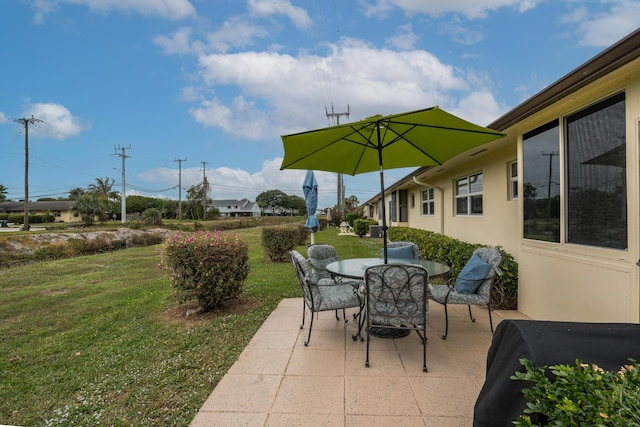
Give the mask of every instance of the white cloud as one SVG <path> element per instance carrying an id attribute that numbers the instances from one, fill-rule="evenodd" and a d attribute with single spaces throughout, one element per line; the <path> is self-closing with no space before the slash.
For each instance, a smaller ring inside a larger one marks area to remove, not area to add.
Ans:
<path id="1" fill-rule="evenodd" d="M 433 17 L 439 17 L 445 14 L 459 14 L 464 16 L 469 19 L 481 19 L 485 18 L 489 12 L 505 7 L 509 7 L 514 8 L 522 13 L 536 6 L 541 0 L 431 0 L 427 1 L 421 0 L 362 0 L 360 1 L 367 16 L 385 16 L 395 8 L 402 9 L 407 15 L 424 14 Z"/>
<path id="2" fill-rule="evenodd" d="M 82 5 L 88 7 L 92 12 L 107 13 L 113 10 L 124 13 L 136 13 L 146 16 L 155 16 L 166 19 L 175 20 L 185 19 L 191 17 L 196 16 L 196 10 L 189 0 L 79 0 L 36 0 L 32 7 L 36 10 L 35 22 L 41 23 L 46 15 L 55 11 L 58 5 L 62 4 L 77 5 Z"/>
<path id="3" fill-rule="evenodd" d="M 581 39 L 579 44 L 583 46 L 598 47 L 604 48 L 610 46 L 638 28 L 638 21 L 637 17 L 640 16 L 640 2 L 636 1 L 623 1 L 610 4 L 612 9 L 596 15 L 592 17 L 588 17 L 585 11 L 580 8 L 564 17 L 566 21 L 574 18 L 574 22 L 580 22 L 577 31 Z M 577 17 L 581 18 L 580 21 L 575 21 Z"/>
<path id="4" fill-rule="evenodd" d="M 3 124 L 8 122 L 9 120 L 7 116 L 2 112 L 0 112 L 0 124 Z"/>
<path id="5" fill-rule="evenodd" d="M 260 171 L 253 173 L 243 170 L 224 167 L 208 169 L 206 174 L 212 190 L 210 197 L 215 200 L 228 199 L 239 199 L 246 198 L 254 202 L 256 196 L 265 191 L 278 189 L 288 194 L 303 197 L 302 186 L 306 172 L 302 170 L 279 170 L 283 159 L 279 157 L 264 161 Z M 316 171 L 315 175 L 319 185 L 319 207 L 333 206 L 335 202 L 336 174 Z M 178 181 L 178 171 L 174 169 L 158 168 L 139 174 L 138 178 L 145 181 L 157 183 L 167 187 L 175 185 Z M 183 168 L 181 181 L 184 188 L 201 183 L 203 178 L 202 169 L 195 167 L 190 168 Z M 186 201 L 186 192 L 182 191 L 182 199 Z"/>
<path id="6" fill-rule="evenodd" d="M 397 51 L 375 49 L 358 40 L 344 39 L 337 45 L 333 45 L 326 56 L 308 55 L 294 56 L 270 52 L 245 52 L 233 54 L 202 55 L 199 60 L 203 85 L 216 90 L 216 98 L 211 99 L 202 93 L 200 105 L 190 110 L 195 119 L 207 126 L 216 126 L 234 135 L 256 139 L 272 139 L 284 134 L 327 125 L 324 108 L 332 103 L 341 111 L 350 103 L 352 121 L 376 114 L 387 114 L 438 105 L 446 109 L 456 105 L 456 99 L 483 90 L 483 86 L 471 85 L 461 71 L 439 61 L 435 56 L 423 50 Z M 223 96 L 227 89 L 237 93 L 231 97 Z M 336 97 L 326 98 L 326 93 L 334 93 Z M 195 98 L 192 86 L 188 92 Z"/>
<path id="7" fill-rule="evenodd" d="M 223 23 L 221 28 L 213 32 L 209 33 L 206 37 L 209 47 L 215 51 L 224 53 L 233 48 L 239 48 L 252 45 L 255 38 L 263 38 L 269 35 L 267 30 L 259 26 L 255 25 L 240 17 L 233 17 Z"/>
<path id="8" fill-rule="evenodd" d="M 413 48 L 418 40 L 418 38 L 413 31 L 411 24 L 407 24 L 399 27 L 397 32 L 395 36 L 390 37 L 386 40 L 386 44 L 393 47 L 403 50 L 409 50 Z"/>
<path id="9" fill-rule="evenodd" d="M 41 138 L 47 138 L 61 140 L 77 135 L 91 128 L 91 124 L 77 117 L 73 116 L 67 108 L 59 104 L 51 103 L 37 103 L 29 106 L 24 112 L 23 117 L 29 118 L 33 116 L 34 118 L 43 121 L 36 123 L 30 127 L 30 136 Z"/>
<path id="10" fill-rule="evenodd" d="M 250 13 L 255 16 L 264 17 L 269 17 L 273 15 L 283 15 L 289 18 L 298 29 L 310 29 L 311 25 L 311 19 L 305 10 L 299 7 L 293 6 L 289 0 L 248 0 L 248 5 Z"/>
<path id="11" fill-rule="evenodd" d="M 182 27 L 172 33 L 170 36 L 158 35 L 154 37 L 153 42 L 163 48 L 163 51 L 168 54 L 180 54 L 199 53 L 204 50 L 204 43 L 197 41 L 191 41 L 192 29 L 189 27 Z"/>

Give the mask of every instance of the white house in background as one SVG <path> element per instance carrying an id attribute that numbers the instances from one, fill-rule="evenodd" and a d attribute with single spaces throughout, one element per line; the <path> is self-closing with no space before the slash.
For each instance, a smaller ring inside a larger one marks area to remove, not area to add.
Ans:
<path id="1" fill-rule="evenodd" d="M 246 199 L 240 200 L 213 200 L 212 205 L 220 211 L 220 217 L 256 217 L 261 216 L 261 211 L 256 202 L 252 202 Z"/>
<path id="2" fill-rule="evenodd" d="M 518 310 L 535 319 L 550 320 L 608 322 L 640 322 L 640 62 L 640 28 L 487 126 L 507 135 L 503 138 L 466 152 L 438 167 L 418 169 L 385 190 L 390 226 L 406 226 L 434 231 L 468 242 L 501 246 L 518 260 L 519 268 Z M 379 196 L 365 203 L 366 211 L 373 219 L 379 216 Z"/>

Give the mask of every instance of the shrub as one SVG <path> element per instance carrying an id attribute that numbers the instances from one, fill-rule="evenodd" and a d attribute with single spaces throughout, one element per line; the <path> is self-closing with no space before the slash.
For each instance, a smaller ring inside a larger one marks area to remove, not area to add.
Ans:
<path id="1" fill-rule="evenodd" d="M 289 261 L 289 256 L 288 252 L 294 248 L 298 242 L 300 233 L 296 228 L 290 227 L 267 227 L 262 230 L 262 243 L 264 250 L 265 258 L 275 262 Z"/>
<path id="2" fill-rule="evenodd" d="M 353 226 L 355 234 L 361 237 L 367 234 L 368 234 L 370 225 L 378 224 L 377 223 L 377 222 L 366 219 L 355 219 L 354 222 Z"/>
<path id="3" fill-rule="evenodd" d="M 520 359 L 520 363 L 525 367 L 525 372 L 517 372 L 510 379 L 529 381 L 533 387 L 523 389 L 523 393 L 529 402 L 524 412 L 514 423 L 518 427 L 547 425 L 568 426 L 640 426 L 640 365 L 636 361 L 624 366 L 617 372 L 604 370 L 595 365 L 581 363 L 577 359 L 575 366 L 557 365 L 534 368 L 531 361 L 527 359 Z M 526 414 L 538 416 L 544 424 L 533 424 L 532 417 Z"/>
<path id="4" fill-rule="evenodd" d="M 66 242 L 57 242 L 45 245 L 38 249 L 31 255 L 31 259 L 35 261 L 42 261 L 60 259 L 68 258 L 73 256 L 73 252 L 70 246 L 68 246 Z"/>
<path id="5" fill-rule="evenodd" d="M 146 225 L 162 225 L 162 215 L 159 209 L 155 208 L 147 208 L 142 214 L 142 222 Z"/>
<path id="6" fill-rule="evenodd" d="M 248 254 L 248 245 L 237 236 L 217 231 L 199 231 L 192 233 L 178 233 L 168 239 L 161 248 L 161 262 L 158 267 L 164 268 L 174 290 L 174 295 L 179 302 L 184 302 L 196 299 L 203 310 L 209 310 L 219 306 L 226 301 L 236 298 L 241 294 L 244 283 L 249 273 Z"/>
<path id="7" fill-rule="evenodd" d="M 305 224 L 296 224 L 291 227 L 296 231 L 297 235 L 296 245 L 305 245 L 310 235 L 310 231 L 303 225 Z"/>
<path id="8" fill-rule="evenodd" d="M 451 276 L 456 277 L 470 258 L 474 250 L 483 245 L 464 242 L 441 234 L 425 230 L 403 227 L 393 227 L 388 229 L 388 238 L 392 241 L 410 241 L 415 243 L 420 247 L 422 258 L 446 264 L 451 267 Z M 500 309 L 517 309 L 518 277 L 518 264 L 512 256 L 499 248 L 502 254 L 503 258 L 500 268 L 503 274 L 495 280 L 492 290 L 492 307 Z"/>

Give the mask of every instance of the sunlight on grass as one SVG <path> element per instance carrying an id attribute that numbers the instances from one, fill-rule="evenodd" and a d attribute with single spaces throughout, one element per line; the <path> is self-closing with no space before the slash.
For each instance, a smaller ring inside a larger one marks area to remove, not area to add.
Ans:
<path id="1" fill-rule="evenodd" d="M 234 362 L 256 331 L 282 298 L 300 297 L 300 287 L 291 264 L 265 262 L 261 242 L 262 227 L 231 231 L 249 242 L 250 273 L 244 288 L 244 296 L 253 298 L 258 303 L 247 311 L 216 317 L 206 321 L 168 321 L 166 311 L 175 306 L 168 281 L 156 266 L 159 261 L 158 246 L 129 249 L 116 252 L 40 263 L 0 270 L 0 290 L 3 302 L 0 307 L 0 424 L 52 426 L 73 425 L 188 425 L 212 390 Z M 381 241 L 347 236 L 338 236 L 334 228 L 316 233 L 316 242 L 333 244 L 342 258 L 378 256 Z M 306 247 L 297 247 L 304 255 Z"/>

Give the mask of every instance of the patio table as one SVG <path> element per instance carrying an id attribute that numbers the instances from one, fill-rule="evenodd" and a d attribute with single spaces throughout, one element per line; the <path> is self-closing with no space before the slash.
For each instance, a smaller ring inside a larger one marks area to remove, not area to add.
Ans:
<path id="1" fill-rule="evenodd" d="M 351 279 L 363 280 L 365 270 L 371 266 L 384 264 L 384 260 L 380 258 L 355 258 L 350 259 L 335 261 L 326 266 L 327 271 L 335 277 L 341 277 Z M 419 265 L 425 268 L 429 275 L 429 279 L 439 277 L 447 277 L 450 272 L 450 267 L 444 264 L 428 260 L 420 259 L 388 259 L 386 264 L 399 264 L 406 265 L 408 264 Z M 380 328 L 371 327 L 370 333 L 375 336 L 381 338 L 398 338 L 407 336 L 411 330 Z M 359 333 L 352 338 L 356 339 L 361 334 Z"/>

